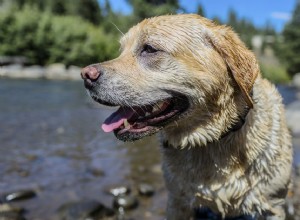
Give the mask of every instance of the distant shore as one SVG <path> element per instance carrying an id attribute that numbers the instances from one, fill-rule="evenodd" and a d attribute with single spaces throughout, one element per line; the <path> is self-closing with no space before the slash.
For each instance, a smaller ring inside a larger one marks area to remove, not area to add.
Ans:
<path id="1" fill-rule="evenodd" d="M 13 64 L 2 66 L 0 66 L 0 78 L 4 78 L 25 79 L 39 79 L 60 80 L 81 80 L 80 71 L 81 71 L 81 67 L 76 66 L 72 66 L 66 67 L 67 66 L 61 63 L 55 63 L 44 67 L 37 65 L 28 66 L 24 66 L 20 64 Z"/>

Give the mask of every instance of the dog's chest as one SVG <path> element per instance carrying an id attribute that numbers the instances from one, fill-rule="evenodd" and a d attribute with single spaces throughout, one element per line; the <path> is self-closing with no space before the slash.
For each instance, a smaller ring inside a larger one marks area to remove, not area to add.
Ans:
<path id="1" fill-rule="evenodd" d="M 195 149 L 184 150 L 166 149 L 163 149 L 164 164 L 163 166 L 167 187 L 171 194 L 180 197 L 185 197 L 185 199 L 191 206 L 196 207 L 200 205 L 209 207 L 214 211 L 223 214 L 223 213 L 234 212 L 235 209 L 239 209 L 245 195 L 249 190 L 249 183 L 245 178 L 242 169 L 237 169 L 234 161 L 225 160 L 215 160 L 207 154 L 203 155 L 201 150 Z"/>

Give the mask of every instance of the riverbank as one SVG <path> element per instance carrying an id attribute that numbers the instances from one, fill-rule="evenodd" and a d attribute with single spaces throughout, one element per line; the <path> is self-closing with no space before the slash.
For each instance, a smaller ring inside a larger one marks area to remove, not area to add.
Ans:
<path id="1" fill-rule="evenodd" d="M 25 79 L 38 79 L 61 80 L 81 80 L 80 74 L 81 68 L 77 66 L 72 66 L 66 67 L 64 64 L 60 63 L 55 63 L 44 67 L 37 65 L 28 66 L 24 66 L 20 64 L 14 64 L 2 66 L 0 66 L 0 78 Z"/>

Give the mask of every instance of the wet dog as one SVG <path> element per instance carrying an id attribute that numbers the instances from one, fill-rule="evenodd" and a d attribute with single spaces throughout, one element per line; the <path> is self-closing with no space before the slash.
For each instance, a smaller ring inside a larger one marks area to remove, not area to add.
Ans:
<path id="1" fill-rule="evenodd" d="M 245 215 L 250 215 L 256 218 L 285 220 L 284 205 L 291 174 L 292 152 L 291 141 L 285 121 L 282 99 L 274 86 L 261 77 L 259 67 L 254 56 L 229 27 L 218 25 L 209 20 L 196 15 L 170 15 L 147 19 L 132 28 L 121 38 L 121 55 L 113 60 L 85 67 L 81 74 L 88 92 L 95 101 L 110 106 L 120 106 L 118 110 L 106 119 L 102 127 L 105 132 L 113 132 L 118 139 L 125 141 L 133 141 L 160 132 L 162 147 L 164 176 L 169 195 L 167 207 L 167 220 L 181 220 L 190 219 L 193 215 L 193 208 L 207 207 L 224 218 Z"/>

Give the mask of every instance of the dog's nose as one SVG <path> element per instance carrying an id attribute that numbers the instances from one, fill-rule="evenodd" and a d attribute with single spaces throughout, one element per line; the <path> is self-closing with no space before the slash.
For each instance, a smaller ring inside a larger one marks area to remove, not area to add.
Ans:
<path id="1" fill-rule="evenodd" d="M 93 82 L 97 80 L 99 77 L 101 73 L 100 72 L 95 66 L 88 66 L 84 68 L 83 68 L 81 72 L 81 75 L 82 79 L 87 80 L 89 80 Z"/>

